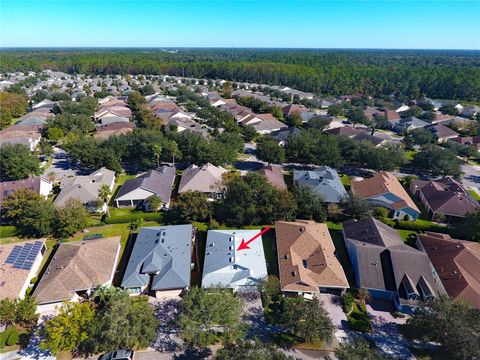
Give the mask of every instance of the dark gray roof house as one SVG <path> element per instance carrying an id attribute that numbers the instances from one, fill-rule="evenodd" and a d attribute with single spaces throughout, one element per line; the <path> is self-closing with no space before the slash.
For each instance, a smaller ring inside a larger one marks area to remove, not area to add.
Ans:
<path id="1" fill-rule="evenodd" d="M 162 200 L 162 208 L 166 210 L 169 206 L 173 186 L 175 177 L 175 167 L 167 165 L 163 165 L 154 170 L 151 170 L 144 174 L 134 179 L 127 180 L 120 189 L 115 199 L 116 206 L 119 207 L 123 206 L 134 207 L 139 205 L 148 198 L 153 195 L 159 196 Z"/>
<path id="2" fill-rule="evenodd" d="M 147 291 L 163 292 L 174 291 L 176 296 L 184 289 L 190 286 L 190 271 L 193 231 L 192 225 L 158 226 L 141 228 L 136 240 L 122 281 L 121 286 L 133 293 L 137 294 Z"/>
<path id="3" fill-rule="evenodd" d="M 426 254 L 419 250 L 405 244 L 396 230 L 374 218 L 370 218 L 362 221 L 350 220 L 343 223 L 343 235 L 355 276 L 356 286 L 369 289 L 373 297 L 392 300 L 398 311 L 408 311 L 416 305 L 418 300 L 425 300 L 437 297 L 441 291 L 438 285 L 440 281 L 435 278 L 435 273 L 432 265 Z"/>

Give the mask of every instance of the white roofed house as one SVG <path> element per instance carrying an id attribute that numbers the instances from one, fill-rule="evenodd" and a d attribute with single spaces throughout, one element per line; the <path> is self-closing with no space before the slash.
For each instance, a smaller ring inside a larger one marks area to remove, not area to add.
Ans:
<path id="1" fill-rule="evenodd" d="M 222 196 L 223 192 L 222 179 L 222 175 L 228 171 L 220 166 L 215 166 L 209 163 L 200 167 L 193 165 L 184 170 L 180 183 L 178 192 L 179 194 L 191 191 L 198 191 L 206 194 L 209 196 L 209 200 L 214 200 Z"/>
<path id="2" fill-rule="evenodd" d="M 267 277 L 267 269 L 262 240 L 260 236 L 248 244 L 247 248 L 239 248 L 242 242 L 247 242 L 255 236 L 259 234 L 260 230 L 208 230 L 202 281 L 202 288 L 219 287 L 226 287 L 238 291 L 246 290 L 248 291 L 255 290 L 263 278 Z"/>

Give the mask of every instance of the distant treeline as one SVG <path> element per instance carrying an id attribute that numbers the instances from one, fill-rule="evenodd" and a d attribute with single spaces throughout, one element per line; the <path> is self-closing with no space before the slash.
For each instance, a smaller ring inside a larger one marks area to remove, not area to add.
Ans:
<path id="1" fill-rule="evenodd" d="M 422 94 L 432 98 L 455 99 L 470 101 L 480 101 L 480 51 L 374 50 L 295 50 L 257 49 L 182 49 L 177 53 L 148 49 L 113 49 L 35 50 L 31 49 L 17 50 L 2 50 L 0 65 L 0 71 L 5 72 L 49 69 L 82 74 L 164 74 L 199 78 L 224 79 L 288 86 L 319 95 L 336 95 L 362 93 L 368 95 L 395 94 L 400 96 L 417 97 Z"/>

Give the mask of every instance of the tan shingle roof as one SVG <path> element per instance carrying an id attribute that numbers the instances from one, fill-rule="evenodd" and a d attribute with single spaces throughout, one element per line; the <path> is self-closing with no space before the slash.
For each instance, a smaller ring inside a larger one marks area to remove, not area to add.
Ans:
<path id="1" fill-rule="evenodd" d="M 110 281 L 113 277 L 116 266 L 117 256 L 120 246 L 120 236 L 107 238 L 67 243 L 62 243 L 57 250 L 46 271 L 43 275 L 34 293 L 34 295 L 40 304 L 62 301 L 71 299 L 75 294 L 75 292 L 95 288 Z"/>
<path id="2" fill-rule="evenodd" d="M 377 173 L 371 178 L 360 180 L 353 180 L 351 184 L 351 189 L 355 196 L 357 196 L 362 199 L 368 199 L 375 196 L 387 193 L 391 193 L 403 200 L 391 204 L 393 209 L 400 209 L 408 206 L 420 213 L 419 209 L 395 176 L 389 172 L 383 171 L 378 173 Z"/>
<path id="3" fill-rule="evenodd" d="M 335 255 L 335 248 L 326 224 L 303 220 L 298 220 L 295 222 L 276 222 L 276 236 L 281 287 L 283 291 L 292 291 L 319 292 L 319 287 L 332 287 L 347 288 L 349 285 L 342 267 Z"/>

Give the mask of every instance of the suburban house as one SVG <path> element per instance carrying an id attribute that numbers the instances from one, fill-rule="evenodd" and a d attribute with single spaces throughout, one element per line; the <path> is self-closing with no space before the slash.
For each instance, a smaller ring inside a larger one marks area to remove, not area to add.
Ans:
<path id="1" fill-rule="evenodd" d="M 137 294 L 154 292 L 156 297 L 177 296 L 190 286 L 191 260 L 192 253 L 193 227 L 189 225 L 183 225 L 146 227 L 141 228 L 136 238 L 121 285 L 121 287 L 133 294 Z"/>
<path id="2" fill-rule="evenodd" d="M 429 123 L 415 117 L 408 117 L 406 118 L 402 118 L 397 120 L 391 121 L 389 122 L 392 124 L 393 130 L 399 133 L 405 132 L 409 132 L 416 129 L 423 128 L 429 125 Z"/>
<path id="3" fill-rule="evenodd" d="M 156 169 L 148 171 L 148 172 L 134 179 L 126 180 L 124 184 L 121 187 L 115 199 L 116 206 L 120 207 L 124 206 L 129 207 L 136 207 L 141 204 L 152 195 L 158 195 L 162 201 L 162 205 L 161 208 L 165 210 L 169 209 L 171 195 L 175 177 L 175 167 L 167 165 L 163 165 Z"/>
<path id="4" fill-rule="evenodd" d="M 383 170 L 382 172 L 376 173 L 373 177 L 359 180 L 353 180 L 351 183 L 351 190 L 353 195 L 361 199 L 366 201 L 375 206 L 381 206 L 391 210 L 391 217 L 394 219 L 401 219 L 416 220 L 420 214 L 420 210 L 394 175 Z"/>
<path id="5" fill-rule="evenodd" d="M 459 218 L 463 218 L 469 213 L 474 213 L 480 209 L 480 204 L 464 189 L 460 183 L 451 177 L 446 177 L 441 179 L 428 181 L 422 180 L 412 180 L 410 183 L 410 192 L 420 200 L 424 206 L 431 220 L 443 220 L 443 218 L 448 221 L 454 220 Z"/>
<path id="6" fill-rule="evenodd" d="M 435 269 L 448 295 L 453 298 L 460 298 L 467 301 L 480 310 L 480 243 L 454 239 L 449 236 L 450 235 L 430 232 L 422 234 L 417 234 L 417 241 L 416 246 L 427 254 Z"/>
<path id="7" fill-rule="evenodd" d="M 426 130 L 430 131 L 438 143 L 444 143 L 451 139 L 455 138 L 459 136 L 459 134 L 453 130 L 443 124 L 437 123 L 438 124 L 433 124 L 425 127 Z"/>
<path id="8" fill-rule="evenodd" d="M 132 115 L 132 111 L 127 107 L 124 105 L 118 105 L 108 106 L 102 105 L 97 112 L 95 112 L 94 116 L 95 120 L 102 123 L 107 119 L 111 117 L 116 118 L 116 117 L 125 118 L 129 119 Z"/>
<path id="9" fill-rule="evenodd" d="M 355 140 L 360 141 L 365 141 L 370 142 L 373 146 L 378 147 L 382 146 L 388 142 L 390 141 L 388 139 L 378 136 L 372 135 L 369 133 L 361 133 L 351 137 Z"/>
<path id="10" fill-rule="evenodd" d="M 37 147 L 41 139 L 41 133 L 42 125 L 22 125 L 18 124 L 6 128 L 0 131 L 0 147 L 7 144 L 20 144 L 25 145 L 33 152 Z"/>
<path id="11" fill-rule="evenodd" d="M 358 135 L 364 134 L 368 134 L 369 130 L 365 128 L 360 127 L 344 126 L 340 126 L 342 127 L 337 127 L 330 129 L 328 129 L 324 131 L 326 134 L 338 136 L 345 136 L 351 138 L 352 138 Z"/>
<path id="12" fill-rule="evenodd" d="M 348 195 L 337 172 L 333 169 L 327 166 L 321 166 L 312 171 L 308 170 L 294 170 L 293 177 L 295 186 L 299 187 L 304 186 L 309 187 L 316 193 L 321 196 L 324 201 L 328 203 L 341 203 Z"/>
<path id="13" fill-rule="evenodd" d="M 248 113 L 237 122 L 241 126 L 251 125 L 259 134 L 268 134 L 288 127 L 286 124 L 276 119 L 273 115 L 269 113 L 265 114 L 258 114 Z"/>
<path id="14" fill-rule="evenodd" d="M 89 175 L 63 178 L 60 184 L 60 192 L 53 202 L 55 206 L 62 206 L 70 199 L 79 199 L 87 208 L 90 212 L 102 211 L 106 211 L 106 204 L 103 204 L 99 209 L 95 204 L 98 199 L 98 191 L 103 185 L 107 185 L 111 191 L 113 191 L 115 180 L 115 172 L 103 167 Z"/>
<path id="15" fill-rule="evenodd" d="M 267 269 L 261 235 L 252 242 L 248 244 L 246 248 L 238 250 L 243 241 L 247 242 L 250 239 L 259 234 L 259 230 L 240 230 L 208 230 L 202 281 L 202 287 L 206 288 L 219 286 L 231 288 L 235 291 L 240 291 L 245 290 L 250 291 L 258 286 L 261 280 L 267 276 Z"/>
<path id="16" fill-rule="evenodd" d="M 461 111 L 461 116 L 472 118 L 476 116 L 477 116 L 480 111 L 480 107 L 479 106 L 475 106 L 471 105 L 473 106 L 465 106 Z"/>
<path id="17" fill-rule="evenodd" d="M 134 123 L 130 122 L 115 122 L 104 125 L 97 126 L 95 130 L 95 134 L 92 136 L 96 139 L 104 140 L 109 138 L 115 136 L 125 135 L 133 131 L 136 127 Z"/>
<path id="18" fill-rule="evenodd" d="M 32 106 L 32 110 L 40 109 L 41 108 L 48 109 L 52 109 L 53 107 L 57 102 L 47 99 L 45 99 L 33 105 Z"/>
<path id="19" fill-rule="evenodd" d="M 7 196 L 16 191 L 20 189 L 27 189 L 32 191 L 40 195 L 46 199 L 52 190 L 53 186 L 52 182 L 43 178 L 44 177 L 36 176 L 38 177 L 33 177 L 22 180 L 8 181 L 4 182 L 0 182 L 0 206 Z"/>
<path id="20" fill-rule="evenodd" d="M 64 243 L 60 244 L 46 270 L 38 283 L 33 295 L 38 302 L 37 313 L 52 311 L 64 301 L 79 301 L 83 298 L 88 298 L 97 287 L 111 285 L 119 258 L 121 246 L 120 241 L 120 236 L 104 238 Z"/>
<path id="21" fill-rule="evenodd" d="M 449 141 L 453 141 L 462 145 L 467 146 L 473 146 L 478 150 L 480 151 L 480 135 L 476 136 L 460 137 L 460 136 L 453 138 L 449 139 Z"/>
<path id="22" fill-rule="evenodd" d="M 277 165 L 267 165 L 262 168 L 257 172 L 264 176 L 265 176 L 271 185 L 272 185 L 278 189 L 283 190 L 287 190 L 287 186 L 285 182 L 283 173 L 281 167 Z"/>
<path id="23" fill-rule="evenodd" d="M 341 294 L 349 285 L 342 267 L 336 255 L 334 245 L 326 224 L 303 220 L 298 220 L 294 222 L 278 221 L 275 225 L 277 250 L 281 291 L 288 294 L 297 294 L 327 292 Z"/>
<path id="24" fill-rule="evenodd" d="M 191 191 L 198 191 L 207 194 L 210 200 L 214 200 L 223 196 L 222 175 L 228 171 L 220 166 L 215 166 L 209 163 L 208 163 L 200 167 L 193 165 L 184 170 L 180 182 L 178 192 L 179 194 Z"/>
<path id="25" fill-rule="evenodd" d="M 302 105 L 291 104 L 284 106 L 282 109 L 283 114 L 287 117 L 291 116 L 296 113 L 300 114 L 308 111 L 308 109 L 304 106 Z"/>
<path id="26" fill-rule="evenodd" d="M 280 146 L 285 146 L 288 141 L 289 138 L 295 136 L 301 132 L 301 130 L 296 127 L 290 127 L 286 128 L 283 128 L 279 130 L 274 131 L 270 133 L 270 136 L 277 141 L 278 141 Z"/>
<path id="27" fill-rule="evenodd" d="M 40 268 L 46 249 L 44 240 L 36 240 L 21 243 L 0 245 L 0 300 L 6 298 L 15 299 L 24 297 L 32 279 L 36 276 Z"/>
<path id="28" fill-rule="evenodd" d="M 420 300 L 427 300 L 432 299 L 443 293 L 440 281 L 436 276 L 433 266 L 425 253 L 404 243 L 396 231 L 373 217 L 362 221 L 350 220 L 343 223 L 343 236 L 355 276 L 356 287 L 368 289 L 373 298 L 391 300 L 398 311 L 410 313 Z"/>

